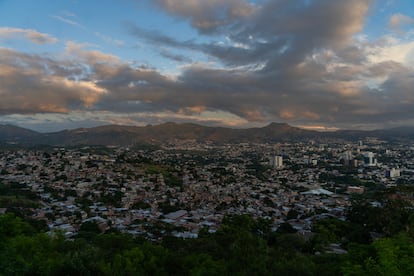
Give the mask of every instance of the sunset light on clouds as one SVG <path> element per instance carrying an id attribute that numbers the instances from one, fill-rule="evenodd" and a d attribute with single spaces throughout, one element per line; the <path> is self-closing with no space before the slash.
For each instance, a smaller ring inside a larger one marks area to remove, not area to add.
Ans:
<path id="1" fill-rule="evenodd" d="M 108 124 L 146 125 L 171 121 L 235 127 L 263 126 L 272 122 L 283 122 L 310 129 L 324 130 L 339 129 L 367 129 L 414 125 L 414 2 L 402 0 L 296 0 L 104 0 L 100 1 L 0 0 L 0 123 L 8 123 L 42 131 L 51 131 Z"/>

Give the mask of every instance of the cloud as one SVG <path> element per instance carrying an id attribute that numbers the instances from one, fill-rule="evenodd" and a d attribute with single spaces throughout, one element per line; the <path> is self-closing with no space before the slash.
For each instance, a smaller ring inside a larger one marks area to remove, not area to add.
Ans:
<path id="1" fill-rule="evenodd" d="M 250 125 L 264 124 L 271 121 L 284 121 L 301 126 L 350 127 L 361 127 L 412 122 L 414 117 L 414 97 L 411 92 L 414 85 L 413 42 L 391 34 L 376 40 L 370 40 L 361 33 L 372 1 L 364 0 L 332 1 L 328 0 L 297 1 L 279 0 L 269 0 L 253 5 L 245 1 L 159 1 L 156 5 L 180 18 L 188 19 L 194 28 L 205 34 L 202 39 L 179 40 L 158 30 L 147 30 L 129 23 L 125 26 L 129 34 L 151 46 L 163 56 L 181 63 L 180 72 L 172 76 L 153 68 L 132 65 L 116 56 L 93 49 L 93 45 L 67 42 L 64 52 L 57 57 L 42 55 L 31 55 L 0 48 L 0 94 L 2 98 L 0 109 L 1 114 L 60 112 L 64 115 L 77 113 L 100 114 L 99 118 L 89 119 L 94 122 L 157 123 L 170 120 L 203 122 L 211 124 Z M 204 20 L 218 22 L 217 26 L 199 24 Z M 193 56 L 203 56 L 207 62 L 196 61 Z M 247 12 L 238 11 L 235 7 L 244 7 Z M 222 14 L 215 12 L 225 5 Z M 202 6 L 206 14 L 199 12 Z"/>
<path id="2" fill-rule="evenodd" d="M 95 32 L 95 35 L 104 41 L 110 44 L 113 44 L 117 46 L 121 46 L 125 44 L 124 41 L 116 39 L 113 38 L 107 35 L 102 34 L 98 32 Z"/>
<path id="3" fill-rule="evenodd" d="M 28 29 L 15 28 L 7 27 L 0 27 L 0 40 L 17 39 L 26 39 L 36 44 L 52 44 L 57 42 L 58 40 L 55 38 L 47 34 L 38 32 L 34 30 Z"/>
<path id="4" fill-rule="evenodd" d="M 372 63 L 379 63 L 383 62 L 392 61 L 403 64 L 413 64 L 414 60 L 414 41 L 403 41 L 390 37 L 385 38 L 379 43 L 372 44 L 367 47 L 368 59 Z"/>
<path id="5" fill-rule="evenodd" d="M 401 31 L 401 29 L 405 26 L 414 24 L 414 18 L 408 16 L 400 13 L 396 14 L 394 14 L 390 17 L 389 22 L 389 27 L 394 30 L 397 31 Z"/>
<path id="6" fill-rule="evenodd" d="M 66 24 L 77 27 L 83 29 L 87 29 L 84 26 L 77 22 L 72 19 L 67 18 L 69 15 L 69 17 L 73 17 L 73 14 L 70 14 L 64 13 L 65 15 L 66 16 L 54 15 L 49 16 L 51 17 Z"/>
<path id="7" fill-rule="evenodd" d="M 352 43 L 353 36 L 362 30 L 365 18 L 371 2 L 370 0 L 362 0 L 336 1 L 320 0 L 308 2 L 301 2 L 282 0 L 265 1 L 262 6 L 254 5 L 244 1 L 188 1 L 182 2 L 165 0 L 156 2 L 167 11 L 173 14 L 177 14 L 192 21 L 204 16 L 210 17 L 212 12 L 208 11 L 220 11 L 223 4 L 234 8 L 247 5 L 253 12 L 241 13 L 246 16 L 234 17 L 229 16 L 224 26 L 231 26 L 231 29 L 211 28 L 217 32 L 221 31 L 228 36 L 230 43 L 197 43 L 193 41 L 180 41 L 156 31 L 143 29 L 136 26 L 128 25 L 129 32 L 138 38 L 143 39 L 156 45 L 199 51 L 216 58 L 221 62 L 227 65 L 262 65 L 265 61 L 270 66 L 279 67 L 298 62 L 315 49 L 324 48 L 340 49 Z M 197 26 L 193 23 L 194 28 L 201 28 Z"/>
<path id="8" fill-rule="evenodd" d="M 2 84 L 0 88 L 0 95 L 2 99 L 0 103 L 0 114 L 25 113 L 41 113 L 60 112 L 64 113 L 76 109 L 80 109 L 91 108 L 100 96 L 106 92 L 104 88 L 98 87 L 93 81 L 80 79 L 74 80 L 71 76 L 81 77 L 85 67 L 80 63 L 74 63 L 70 61 L 55 60 L 47 57 L 42 57 L 35 55 L 26 54 L 7 49 L 0 48 L 0 81 Z"/>
<path id="9" fill-rule="evenodd" d="M 192 63 L 193 61 L 190 57 L 179 54 L 176 54 L 168 50 L 164 49 L 163 48 L 160 52 L 160 54 L 164 57 L 172 60 L 177 62 L 184 63 Z"/>
<path id="10" fill-rule="evenodd" d="M 77 59 L 84 60 L 86 64 L 93 65 L 105 64 L 107 63 L 112 64 L 116 64 L 120 63 L 120 59 L 115 55 L 107 54 L 94 50 L 85 50 L 85 46 L 86 47 L 90 46 L 87 44 L 82 44 L 71 41 L 68 41 L 66 44 L 65 54 L 69 56 L 69 57 L 73 57 Z"/>
<path id="11" fill-rule="evenodd" d="M 192 26 L 203 33 L 207 33 L 216 31 L 222 27 L 233 24 L 237 20 L 246 18 L 251 16 L 256 12 L 257 8 L 256 6 L 244 0 L 156 0 L 154 3 L 167 12 L 180 17 L 188 18 Z"/>
<path id="12" fill-rule="evenodd" d="M 221 65 L 214 67 L 197 64 L 187 66 L 172 87 L 155 100 L 147 99 L 156 105 L 191 112 L 191 107 L 203 106 L 206 110 L 224 110 L 251 121 L 263 121 L 279 120 L 300 123 L 319 122 L 354 125 L 358 122 L 384 122 L 389 118 L 393 120 L 412 116 L 412 112 L 407 113 L 406 103 L 412 103 L 411 98 L 405 91 L 411 82 L 406 83 L 413 71 L 408 65 L 412 57 L 412 42 L 404 42 L 396 39 L 393 43 L 359 41 L 357 35 L 362 31 L 371 1 L 335 1 L 321 0 L 301 3 L 281 0 L 279 1 L 265 1 L 263 6 L 256 7 L 254 15 L 233 21 L 237 26 L 229 36 L 228 43 L 199 43 L 195 41 L 180 41 L 162 34 L 137 29 L 136 36 L 154 44 L 182 50 L 198 51 L 219 61 Z M 199 28 L 193 21 L 198 18 L 195 8 L 190 3 L 188 7 L 180 7 L 180 16 L 189 18 L 195 28 Z M 405 74 L 395 74 L 395 70 L 402 70 Z M 393 96 L 400 101 L 389 101 Z M 168 11 L 178 13 L 170 7 Z M 223 25 L 230 26 L 231 22 Z"/>
<path id="13" fill-rule="evenodd" d="M 146 114 L 168 114 L 168 118 L 194 120 L 203 114 L 231 114 L 240 121 L 251 122 L 286 121 L 297 124 L 310 124 L 321 123 L 339 126 L 354 126 L 366 124 L 383 124 L 387 122 L 408 121 L 414 115 L 410 108 L 414 102 L 409 92 L 412 85 L 413 68 L 409 64 L 411 53 L 411 43 L 394 38 L 371 42 L 357 41 L 356 36 L 362 31 L 371 1 L 336 1 L 320 0 L 301 5 L 295 1 L 265 1 L 263 6 L 254 6 L 254 12 L 246 16 L 227 17 L 214 27 L 204 28 L 196 23 L 204 15 L 198 15 L 197 9 L 202 4 L 198 1 L 191 2 L 188 7 L 174 7 L 173 3 L 164 3 L 170 12 L 189 19 L 193 26 L 202 32 L 228 35 L 228 41 L 199 42 L 195 40 L 181 41 L 153 30 L 145 30 L 132 26 L 129 32 L 159 47 L 161 53 L 193 51 L 203 54 L 217 61 L 209 64 L 195 63 L 183 67 L 183 71 L 174 80 L 153 69 L 133 68 L 123 65 L 115 65 L 110 74 L 96 69 L 97 85 L 109 92 L 102 95 L 96 105 L 99 109 L 122 113 L 126 111 L 133 113 L 139 110 Z M 210 8 L 221 7 L 218 3 L 207 1 Z M 231 34 L 224 28 L 232 28 Z"/>
<path id="14" fill-rule="evenodd" d="M 159 31 L 155 30 L 150 30 L 144 29 L 129 22 L 124 24 L 124 25 L 128 32 L 132 35 L 139 39 L 144 40 L 152 44 L 157 45 L 177 48 L 190 49 L 195 49 L 199 47 L 194 41 L 180 41 L 170 36 L 166 35 Z"/>

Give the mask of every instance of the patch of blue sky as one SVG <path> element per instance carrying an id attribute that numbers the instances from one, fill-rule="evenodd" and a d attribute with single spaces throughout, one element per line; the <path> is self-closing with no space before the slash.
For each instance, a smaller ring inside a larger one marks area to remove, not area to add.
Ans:
<path id="1" fill-rule="evenodd" d="M 373 2 L 369 15 L 366 20 L 363 32 L 370 41 L 375 40 L 389 34 L 391 32 L 389 24 L 390 20 L 393 15 L 400 14 L 405 15 L 410 17 L 414 17 L 414 1 L 396 0 L 377 0 Z"/>

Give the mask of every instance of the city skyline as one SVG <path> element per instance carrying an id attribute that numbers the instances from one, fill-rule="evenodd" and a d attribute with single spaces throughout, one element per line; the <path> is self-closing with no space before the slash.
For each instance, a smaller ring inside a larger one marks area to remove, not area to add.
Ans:
<path id="1" fill-rule="evenodd" d="M 304 128 L 321 130 L 342 129 L 369 129 L 414 125 L 414 93 L 414 4 L 409 1 L 351 0 L 342 1 L 312 0 L 289 1 L 285 0 L 185 0 L 60 1 L 0 0 L 0 123 L 9 123 L 40 131 L 49 131 L 109 124 L 136 125 L 156 124 L 171 121 L 235 127 L 264 126 L 271 122 L 284 122 Z"/>

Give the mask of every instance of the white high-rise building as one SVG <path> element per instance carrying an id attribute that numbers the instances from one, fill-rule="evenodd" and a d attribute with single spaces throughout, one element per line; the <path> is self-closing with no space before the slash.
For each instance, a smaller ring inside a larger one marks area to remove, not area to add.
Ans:
<path id="1" fill-rule="evenodd" d="M 270 161 L 270 165 L 274 168 L 279 168 L 283 167 L 283 157 L 281 156 L 273 156 Z"/>
<path id="2" fill-rule="evenodd" d="M 366 152 L 364 155 L 364 160 L 366 165 L 369 166 L 375 166 L 377 165 L 377 161 L 373 152 Z"/>

